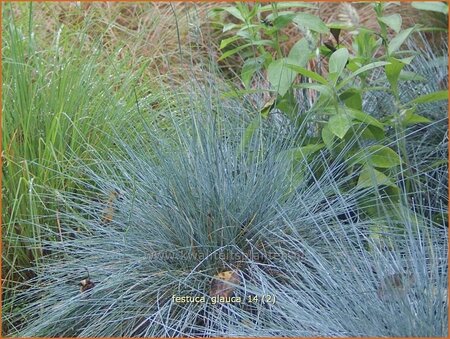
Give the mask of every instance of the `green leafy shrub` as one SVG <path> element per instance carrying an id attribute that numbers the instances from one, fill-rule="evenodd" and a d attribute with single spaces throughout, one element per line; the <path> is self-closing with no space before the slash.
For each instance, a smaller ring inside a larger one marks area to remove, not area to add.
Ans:
<path id="1" fill-rule="evenodd" d="M 279 111 L 296 127 L 306 124 L 309 132 L 296 147 L 327 148 L 334 156 L 347 151 L 342 160 L 347 163 L 349 172 L 359 172 L 359 178 L 350 183 L 350 187 L 385 186 L 382 190 L 390 195 L 390 204 L 403 203 L 398 199 L 399 189 L 413 190 L 410 182 L 400 188 L 393 183 L 408 160 L 406 141 L 407 128 L 430 123 L 430 119 L 423 116 L 418 111 L 436 101 L 440 111 L 446 112 L 444 101 L 448 98 L 445 79 L 434 73 L 440 79 L 441 87 L 430 91 L 433 86 L 424 85 L 422 91 L 409 89 L 428 81 L 415 72 L 416 65 L 420 63 L 420 48 L 413 45 L 416 40 L 409 44 L 409 51 L 403 48 L 414 33 L 425 29 L 417 25 L 403 29 L 401 14 L 384 14 L 390 3 L 372 4 L 379 27 L 377 30 L 335 23 L 326 24 L 317 16 L 296 10 L 292 7 L 309 8 L 311 4 L 302 3 L 296 4 L 283 3 L 267 5 L 240 4 L 216 10 L 231 14 L 239 23 L 223 23 L 223 34 L 234 33 L 230 38 L 223 39 L 220 46 L 224 51 L 220 59 L 225 59 L 240 52 L 244 61 L 241 74 L 241 81 L 245 88 L 242 93 L 248 92 L 255 73 L 262 71 L 270 84 L 273 99 L 260 106 L 260 114 L 265 118 L 275 110 Z M 283 36 L 286 26 L 296 26 L 302 37 L 287 52 L 283 42 Z M 370 99 L 376 95 L 383 110 L 370 105 Z M 390 133 L 394 135 L 395 143 L 382 143 Z M 442 50 L 436 60 L 446 55 L 445 45 Z M 346 36 L 351 42 L 343 42 L 343 32 L 349 32 Z M 371 215 L 375 212 L 364 208 L 362 203 L 361 208 Z M 430 48 L 430 44 L 424 43 L 425 48 Z M 325 40 L 327 33 L 331 39 Z"/>

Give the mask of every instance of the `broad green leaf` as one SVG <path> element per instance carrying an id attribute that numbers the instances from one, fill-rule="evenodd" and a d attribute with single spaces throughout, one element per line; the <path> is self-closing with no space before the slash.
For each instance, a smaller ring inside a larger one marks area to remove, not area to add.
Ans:
<path id="1" fill-rule="evenodd" d="M 401 121 L 401 122 L 404 127 L 420 123 L 429 123 L 432 121 L 427 118 L 420 115 L 414 113 L 415 111 L 415 107 L 412 108 L 404 110 L 400 113 Z"/>
<path id="2" fill-rule="evenodd" d="M 409 36 L 416 28 L 417 27 L 412 27 L 402 31 L 396 36 L 392 39 L 388 45 L 388 54 L 390 55 L 397 51 Z"/>
<path id="3" fill-rule="evenodd" d="M 426 103 L 444 100 L 448 100 L 448 91 L 446 90 L 442 90 L 444 91 L 439 91 L 424 95 L 417 97 L 416 99 L 412 100 L 412 103 L 418 104 L 422 103 Z"/>
<path id="4" fill-rule="evenodd" d="M 240 145 L 240 152 L 242 152 L 247 148 L 251 141 L 254 135 L 256 130 L 259 128 L 260 124 L 260 117 L 256 116 L 249 124 L 246 128 L 243 134 Z"/>
<path id="5" fill-rule="evenodd" d="M 297 117 L 297 113 L 298 103 L 294 95 L 292 90 L 288 90 L 286 94 L 282 96 L 278 96 L 276 103 L 276 108 L 282 111 L 293 122 L 295 121 Z"/>
<path id="6" fill-rule="evenodd" d="M 415 1 L 411 3 L 412 7 L 417 8 L 415 9 L 430 11 L 439 12 L 447 15 L 448 13 L 448 4 L 447 4 L 443 2 L 431 2 L 433 1 L 427 2 L 415 2 Z"/>
<path id="7" fill-rule="evenodd" d="M 275 28 L 277 29 L 281 29 L 285 27 L 290 24 L 293 20 L 295 16 L 295 13 L 288 13 L 290 14 L 281 15 L 277 16 L 273 21 L 272 23 Z"/>
<path id="8" fill-rule="evenodd" d="M 226 11 L 236 18 L 243 22 L 245 22 L 245 20 L 240 11 L 235 7 L 227 7 L 223 9 Z"/>
<path id="9" fill-rule="evenodd" d="M 332 133 L 341 139 L 343 138 L 352 125 L 352 120 L 346 114 L 340 113 L 335 115 L 330 118 L 327 126 Z"/>
<path id="10" fill-rule="evenodd" d="M 308 3 L 300 2 L 280 2 L 276 3 L 277 10 L 279 10 L 289 8 L 315 8 L 317 7 L 313 5 Z M 273 11 L 273 5 L 265 5 L 260 8 L 260 12 L 271 11 Z"/>
<path id="11" fill-rule="evenodd" d="M 356 51 L 359 56 L 369 59 L 372 57 L 374 49 L 376 48 L 376 40 L 374 37 L 375 35 L 373 30 L 371 30 L 364 28 L 360 28 L 355 38 L 355 43 L 357 48 Z"/>
<path id="12" fill-rule="evenodd" d="M 271 40 L 255 40 L 257 41 L 253 41 L 249 44 L 255 46 L 261 46 L 259 45 L 266 46 L 271 46 L 272 48 L 273 44 L 273 41 Z"/>
<path id="13" fill-rule="evenodd" d="M 293 82 L 296 76 L 295 72 L 286 66 L 287 62 L 286 61 L 286 57 L 278 60 L 273 61 L 268 67 L 267 74 L 268 72 L 268 79 L 273 89 L 275 89 L 282 97 L 291 87 Z"/>
<path id="14" fill-rule="evenodd" d="M 239 35 L 240 32 L 246 32 L 247 34 L 251 34 L 247 32 L 252 28 L 256 28 L 256 29 L 260 28 L 260 24 L 241 24 L 240 26 L 241 28 L 239 30 L 236 34 Z M 250 35 L 247 36 L 250 37 Z"/>
<path id="15" fill-rule="evenodd" d="M 222 54 L 218 59 L 218 61 L 220 61 L 237 53 L 245 48 L 249 47 L 251 45 L 249 44 L 245 44 L 240 46 L 239 46 L 233 49 L 227 51 Z"/>
<path id="16" fill-rule="evenodd" d="M 406 65 L 410 65 L 410 64 L 413 60 L 416 57 L 414 56 L 411 56 L 407 57 L 399 59 L 398 60 Z"/>
<path id="17" fill-rule="evenodd" d="M 236 32 L 236 35 L 243 38 L 244 40 L 249 41 L 254 41 L 249 31 L 248 32 L 248 27 L 245 27 Z"/>
<path id="18" fill-rule="evenodd" d="M 374 145 L 366 148 L 360 151 L 356 158 L 355 163 L 368 164 L 374 167 L 381 168 L 392 168 L 400 165 L 402 162 L 399 155 L 395 151 L 390 148 L 386 146 L 380 145 Z"/>
<path id="19" fill-rule="evenodd" d="M 316 81 L 321 84 L 326 85 L 328 84 L 327 80 L 318 74 L 305 68 L 296 65 L 288 64 L 287 63 L 287 67 L 288 67 L 297 73 L 304 76 L 312 79 Z"/>
<path id="20" fill-rule="evenodd" d="M 349 57 L 349 54 L 346 48 L 340 48 L 331 55 L 329 62 L 329 75 L 331 79 L 333 75 L 334 80 L 333 83 L 335 84 L 337 80 L 343 71 L 345 67 Z"/>
<path id="21" fill-rule="evenodd" d="M 295 43 L 292 47 L 289 53 L 288 58 L 288 63 L 294 65 L 301 67 L 304 67 L 308 61 L 310 57 L 311 50 L 309 49 L 309 45 L 306 39 L 301 39 Z"/>
<path id="22" fill-rule="evenodd" d="M 383 128 L 380 128 L 372 125 L 368 125 L 368 129 L 373 137 L 374 137 L 374 139 L 379 141 L 384 140 L 385 136 L 385 132 Z"/>
<path id="23" fill-rule="evenodd" d="M 260 41 L 264 41 L 264 44 L 271 46 L 273 45 L 273 41 L 271 40 L 260 40 L 256 39 L 253 37 L 253 33 L 251 33 L 251 28 L 259 29 L 261 25 L 245 25 L 244 27 L 238 30 L 235 34 L 247 40 L 249 42 L 248 43 L 256 45 L 261 44 Z"/>
<path id="24" fill-rule="evenodd" d="M 339 106 L 338 109 L 339 114 L 346 114 L 351 118 L 367 124 L 368 125 L 374 126 L 381 129 L 384 129 L 384 124 L 379 121 L 370 115 L 359 110 L 343 106 Z M 336 109 L 332 106 L 328 106 L 321 111 L 322 114 L 328 115 L 332 115 L 336 114 Z M 315 86 L 321 86 L 320 84 Z"/>
<path id="25" fill-rule="evenodd" d="M 269 40 L 259 40 L 257 41 L 253 41 L 252 43 L 248 43 L 237 47 L 231 50 L 229 50 L 223 53 L 221 57 L 219 57 L 218 61 L 220 61 L 237 53 L 243 49 L 253 45 L 259 46 L 257 45 L 268 45 L 268 46 L 272 45 L 273 42 Z"/>
<path id="26" fill-rule="evenodd" d="M 322 20 L 317 16 L 307 13 L 302 12 L 298 12 L 296 16 L 293 18 L 293 22 L 294 22 L 298 25 L 319 33 L 325 34 L 329 32 L 328 28 Z"/>
<path id="27" fill-rule="evenodd" d="M 273 108 L 275 105 L 276 98 L 272 98 L 267 102 L 265 104 L 261 110 L 260 109 L 260 113 L 263 118 L 267 118 L 268 117 L 270 112 Z"/>
<path id="28" fill-rule="evenodd" d="M 381 129 L 384 129 L 384 125 L 378 120 L 370 115 L 362 111 L 350 108 L 346 108 L 345 111 L 350 117 L 361 122 L 374 126 Z"/>
<path id="29" fill-rule="evenodd" d="M 260 56 L 261 57 L 251 58 L 247 59 L 244 63 L 241 73 L 241 78 L 244 85 L 247 89 L 249 87 L 253 74 L 261 69 L 264 63 L 264 57 Z"/>
<path id="30" fill-rule="evenodd" d="M 396 96 L 398 93 L 398 84 L 399 76 L 401 71 L 405 65 L 405 64 L 400 61 L 396 59 L 391 57 L 392 58 L 389 58 L 390 63 L 385 66 L 385 70 L 387 78 L 390 84 L 393 91 Z"/>
<path id="31" fill-rule="evenodd" d="M 295 15 L 295 12 L 293 11 L 279 11 L 276 13 L 272 13 L 268 15 L 267 15 L 265 19 L 273 22 L 274 21 L 280 16 L 291 15 Z"/>
<path id="32" fill-rule="evenodd" d="M 333 93 L 330 88 L 329 86 L 324 85 L 320 84 L 308 83 L 300 83 L 302 84 L 297 84 L 296 83 L 295 88 L 305 88 L 312 89 L 319 92 L 319 93 L 329 95 L 327 96 L 331 96 Z"/>
<path id="33" fill-rule="evenodd" d="M 353 72 L 351 75 L 344 79 L 340 82 L 339 83 L 336 88 L 340 89 L 346 85 L 350 80 L 360 74 L 369 70 L 389 64 L 389 62 L 382 61 L 380 62 L 374 62 L 364 66 Z"/>
<path id="34" fill-rule="evenodd" d="M 358 179 L 357 188 L 370 188 L 380 186 L 391 186 L 395 187 L 395 185 L 390 178 L 383 173 L 367 165 L 365 165 L 362 170 L 360 174 Z"/>
<path id="35" fill-rule="evenodd" d="M 360 68 L 354 72 L 353 76 L 356 76 L 360 74 L 369 70 L 387 65 L 390 62 L 382 61 L 378 61 L 380 62 L 376 62 L 370 63 Z"/>
<path id="36" fill-rule="evenodd" d="M 304 160 L 307 156 L 316 152 L 323 148 L 326 145 L 322 144 L 311 144 L 309 145 L 303 146 L 290 149 L 281 152 L 281 154 L 286 155 L 290 160 L 294 162 L 294 164 Z"/>
<path id="37" fill-rule="evenodd" d="M 319 84 L 309 83 L 311 84 L 305 83 L 301 83 L 303 84 L 298 84 L 294 85 L 294 88 L 304 88 L 311 89 L 318 92 L 320 94 L 313 104 L 310 110 L 313 112 L 317 112 L 321 111 L 325 109 L 334 103 L 334 90 L 331 86 L 327 86 Z M 329 115 L 337 114 L 335 110 Z"/>
<path id="38" fill-rule="evenodd" d="M 420 115 L 416 114 L 411 114 L 407 116 L 406 116 L 404 120 L 403 119 L 403 124 L 406 126 L 412 125 L 420 123 L 429 123 L 433 122 L 429 119 Z"/>
<path id="39" fill-rule="evenodd" d="M 235 36 L 228 38 L 224 39 L 221 41 L 220 46 L 219 48 L 222 49 L 229 45 L 231 43 L 237 40 L 238 40 L 242 38 L 239 36 Z"/>
<path id="40" fill-rule="evenodd" d="M 363 140 L 368 140 L 377 141 L 384 138 L 384 131 L 376 127 L 364 124 L 365 123 L 354 123 L 353 126 L 354 130 L 357 131 L 357 136 L 361 138 Z"/>
<path id="41" fill-rule="evenodd" d="M 361 90 L 354 88 L 349 88 L 339 96 L 340 99 L 345 102 L 345 105 L 350 108 L 361 111 L 362 109 L 362 101 Z"/>
<path id="42" fill-rule="evenodd" d="M 241 26 L 233 23 L 228 23 L 223 26 L 222 32 L 224 33 L 233 29 L 237 27 L 239 27 Z"/>
<path id="43" fill-rule="evenodd" d="M 324 142 L 328 149 L 332 149 L 333 147 L 334 134 L 331 132 L 327 125 L 323 127 L 321 133 L 323 142 Z"/>
<path id="44" fill-rule="evenodd" d="M 402 18 L 401 15 L 397 14 L 393 14 L 391 15 L 380 17 L 377 19 L 379 20 L 391 28 L 397 33 L 399 33 L 401 29 L 402 22 Z"/>

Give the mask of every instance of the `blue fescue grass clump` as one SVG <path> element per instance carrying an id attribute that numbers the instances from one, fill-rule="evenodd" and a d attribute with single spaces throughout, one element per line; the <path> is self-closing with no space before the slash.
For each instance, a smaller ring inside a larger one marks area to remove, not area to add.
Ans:
<path id="1" fill-rule="evenodd" d="M 80 51 L 63 59 L 63 49 L 73 50 L 69 38 L 56 39 L 54 52 L 43 53 L 30 47 L 35 41 L 31 32 L 28 39 L 11 22 L 7 25 L 6 78 L 10 79 L 7 124 L 10 133 L 4 133 L 6 171 L 10 176 L 8 193 L 12 204 L 6 232 L 7 263 L 13 274 L 24 278 L 18 283 L 7 273 L 3 302 L 3 322 L 12 336 L 118 337 L 275 336 L 447 336 L 448 310 L 448 223 L 447 106 L 444 101 L 417 105 L 417 112 L 434 122 L 387 131 L 388 138 L 379 142 L 396 150 L 404 159 L 392 179 L 399 188 L 399 199 L 392 204 L 384 187 L 358 188 L 358 167 L 348 167 L 345 150 L 365 142 L 357 130 L 341 152 L 314 146 L 312 125 L 295 126 L 280 112 L 264 120 L 254 104 L 230 97 L 230 90 L 205 71 L 195 85 L 178 83 L 173 93 L 143 86 L 136 90 L 137 73 L 123 71 L 136 63 L 144 71 L 147 61 L 132 63 L 128 57 L 107 65 L 101 62 L 99 49 L 87 62 Z M 423 35 L 422 49 L 405 69 L 417 73 L 417 77 L 400 83 L 401 103 L 406 103 L 420 95 L 447 88 L 447 45 L 431 48 Z M 393 100 L 389 92 L 365 92 L 363 110 L 382 120 L 392 113 Z M 217 275 L 233 271 L 236 277 L 227 294 L 241 300 L 217 304 L 210 299 Z M 306 114 L 313 99 L 298 95 L 298 112 Z M 382 72 L 375 71 L 372 81 L 382 87 L 388 84 Z M 308 139 L 309 154 L 292 149 L 302 144 L 302 138 Z M 176 301 L 183 296 L 193 297 L 192 303 Z M 16 158 L 23 150 L 32 156 Z M 56 63 L 45 63 L 47 53 Z M 184 75 L 199 76 L 198 70 Z M 408 48 L 418 51 L 413 42 Z"/>
<path id="2" fill-rule="evenodd" d="M 265 149 L 257 136 L 250 141 L 253 149 L 241 147 L 239 125 L 235 123 L 218 129 L 213 120 L 191 119 L 192 124 L 179 130 L 173 141 L 151 137 L 157 130 L 149 130 L 146 136 L 136 133 L 132 148 L 123 142 L 121 152 L 108 158 L 98 159 L 98 166 L 82 168 L 86 173 L 85 191 L 78 194 L 57 193 L 56 197 L 61 207 L 59 213 L 61 229 L 54 239 L 44 242 L 44 248 L 51 253 L 44 266 L 36 268 L 36 278 L 24 296 L 32 302 L 19 312 L 29 322 L 19 333 L 23 335 L 98 336 L 144 335 L 148 336 L 192 334 L 206 305 L 176 305 L 171 302 L 172 295 L 208 294 L 211 277 L 221 271 L 239 263 L 220 259 L 220 255 L 235 251 L 244 253 L 251 244 L 264 237 L 263 225 L 271 223 L 277 214 L 276 208 L 288 190 L 289 182 L 284 159 L 277 153 L 285 147 L 274 133 L 259 137 L 274 141 Z M 96 284 L 94 291 L 80 295 L 77 284 L 85 275 L 87 270 Z M 105 194 L 104 201 L 112 191 L 118 199 L 103 203 L 95 202 L 92 191 Z M 110 207 L 111 202 L 114 210 L 108 222 L 104 217 Z M 146 145 L 149 138 L 154 140 L 154 146 Z M 43 294 L 42 286 L 48 286 L 49 290 Z M 15 302 L 23 302 L 20 295 Z"/>
<path id="3" fill-rule="evenodd" d="M 77 336 L 86 337 L 140 336 L 144 337 L 193 336 L 445 336 L 447 332 L 447 234 L 444 218 L 434 220 L 427 211 L 446 213 L 446 206 L 431 206 L 419 200 L 398 211 L 396 219 L 363 217 L 354 213 L 361 198 L 378 192 L 349 189 L 347 183 L 355 179 L 356 174 L 348 173 L 338 160 L 331 162 L 326 150 L 313 157 L 293 162 L 289 150 L 302 131 L 291 131 L 260 120 L 251 134 L 247 127 L 251 120 L 245 113 L 245 106 L 236 100 L 219 103 L 211 96 L 198 95 L 192 98 L 192 104 L 171 112 L 173 132 L 169 136 L 159 128 L 143 123 L 144 131 L 113 135 L 117 149 L 106 155 L 91 150 L 89 163 L 79 162 L 78 192 L 48 191 L 48 199 L 54 199 L 57 209 L 48 213 L 58 220 L 59 230 L 51 231 L 38 224 L 46 236 L 42 247 L 48 255 L 34 269 L 35 276 L 9 302 L 22 306 L 3 316 L 15 336 Z M 230 269 L 236 271 L 240 281 L 232 287 L 235 296 L 241 297 L 242 303 L 212 304 L 210 298 L 213 276 Z M 206 302 L 179 303 L 173 296 L 202 296 Z M 81 293 L 79 282 L 88 277 L 95 285 Z M 314 174 L 313 168 L 323 168 L 321 175 Z M 421 189 L 429 186 L 417 187 L 416 197 L 421 195 Z"/>
<path id="4" fill-rule="evenodd" d="M 275 307 L 277 318 L 282 318 L 282 322 L 278 321 L 276 326 L 267 326 L 267 334 L 276 335 L 333 336 L 445 336 L 447 332 L 447 259 L 446 231 L 438 232 L 434 227 L 414 226 L 405 218 L 405 234 L 396 236 L 395 242 L 386 249 L 374 248 L 370 251 L 363 251 L 362 242 L 374 243 L 359 232 L 360 225 L 350 225 L 337 242 L 326 240 L 323 246 L 335 256 L 326 256 L 313 247 L 297 243 L 296 248 L 301 248 L 309 259 L 309 268 L 300 262 L 290 262 L 289 280 L 291 284 L 279 286 L 274 282 L 268 289 L 274 291 L 279 301 Z M 395 229 L 394 225 L 386 224 L 383 229 L 384 237 Z M 296 244 L 295 239 L 288 237 L 285 243 Z M 354 235 L 350 236 L 352 229 Z"/>

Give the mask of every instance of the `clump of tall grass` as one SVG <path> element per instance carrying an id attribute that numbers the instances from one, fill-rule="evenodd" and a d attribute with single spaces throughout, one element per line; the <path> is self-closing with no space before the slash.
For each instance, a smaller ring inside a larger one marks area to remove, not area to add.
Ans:
<path id="1" fill-rule="evenodd" d="M 38 263 L 43 252 L 40 245 L 41 237 L 40 228 L 33 225 L 48 223 L 56 230 L 58 226 L 55 218 L 44 219 L 45 208 L 55 209 L 50 200 L 41 197 L 41 187 L 52 187 L 58 190 L 70 191 L 79 189 L 74 181 L 68 180 L 64 173 L 77 177 L 77 172 L 72 171 L 74 158 L 83 158 L 89 162 L 86 144 L 99 150 L 102 146 L 106 152 L 115 146 L 101 138 L 101 131 L 108 130 L 108 124 L 120 126 L 137 114 L 135 108 L 137 96 L 143 109 L 139 114 L 144 115 L 150 120 L 155 118 L 148 109 L 152 105 L 166 106 L 171 102 L 171 94 L 158 85 L 157 92 L 151 84 L 138 86 L 151 60 L 144 61 L 123 48 L 119 43 L 104 45 L 110 31 L 108 27 L 94 24 L 93 13 L 85 13 L 85 25 L 68 25 L 47 13 L 45 4 L 10 4 L 2 6 L 3 16 L 2 75 L 3 83 L 2 132 L 3 188 L 2 224 L 3 240 L 3 280 L 7 287 L 33 276 L 33 272 L 27 268 Z M 35 246 L 31 249 L 21 239 L 33 239 Z M 154 76 L 152 84 L 159 82 Z M 164 124 L 164 118 L 159 117 L 159 121 Z M 45 25 L 49 30 L 41 29 Z"/>
<path id="2" fill-rule="evenodd" d="M 411 209 L 419 215 L 437 207 L 417 204 L 402 211 L 400 220 L 380 219 L 376 225 L 379 233 L 375 236 L 364 232 L 364 223 L 349 222 L 334 228 L 329 224 L 323 224 L 314 230 L 317 234 L 322 229 L 331 231 L 320 242 L 313 247 L 290 235 L 278 231 L 277 237 L 294 251 L 302 251 L 307 259 L 307 265 L 303 261 L 285 260 L 287 284 L 280 284 L 272 277 L 268 277 L 266 290 L 271 291 L 278 301 L 271 309 L 266 321 L 261 321 L 261 327 L 252 331 L 250 335 L 267 336 L 391 336 L 447 336 L 448 314 L 447 277 L 448 235 L 445 223 L 436 223 L 431 218 L 411 217 Z M 442 214 L 446 213 L 446 207 L 439 209 Z M 232 335 L 242 333 L 237 328 Z M 430 193 L 417 191 L 417 195 Z M 383 246 L 378 242 L 382 239 Z"/>
<path id="3" fill-rule="evenodd" d="M 301 131 L 285 130 L 263 121 L 250 135 L 246 127 L 250 121 L 244 105 L 237 100 L 220 101 L 206 90 L 172 113 L 174 132 L 170 135 L 153 125 L 145 124 L 145 131 L 110 134 L 118 149 L 105 155 L 90 149 L 90 159 L 94 160 L 88 167 L 81 158 L 75 165 L 85 180 L 74 179 L 82 189 L 77 192 L 47 191 L 46 198 L 54 199 L 58 209 L 49 213 L 58 217 L 60 228 L 42 242 L 48 256 L 33 270 L 36 276 L 25 284 L 27 288 L 8 301 L 22 306 L 3 316 L 15 335 L 24 336 L 274 336 L 316 336 L 411 335 L 419 333 L 424 336 L 445 335 L 446 314 L 447 240 L 445 228 L 428 218 L 420 217 L 408 208 L 398 213 L 404 219 L 370 218 L 354 215 L 359 198 L 368 194 L 370 190 L 342 189 L 356 174 L 347 173 L 338 161 L 330 163 L 325 150 L 316 157 L 293 162 L 290 150 Z M 241 303 L 213 304 L 210 299 L 212 282 L 217 273 L 234 270 L 239 278 L 232 288 L 234 295 L 242 298 Z M 182 303 L 174 301 L 176 296 L 204 297 L 205 302 Z M 78 282 L 88 277 L 96 285 L 81 292 Z M 319 177 L 310 169 L 319 163 L 325 169 Z M 406 286 L 397 288 L 388 282 L 396 277 Z M 45 225 L 36 225 L 49 234 Z M 178 124 L 179 116 L 188 116 Z M 414 208 L 428 209 L 427 204 Z"/>

